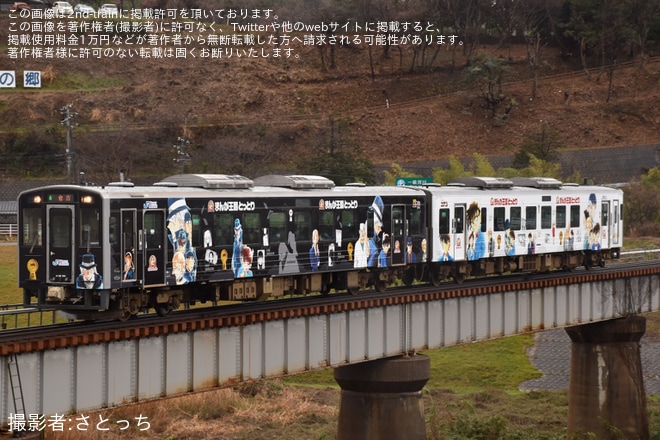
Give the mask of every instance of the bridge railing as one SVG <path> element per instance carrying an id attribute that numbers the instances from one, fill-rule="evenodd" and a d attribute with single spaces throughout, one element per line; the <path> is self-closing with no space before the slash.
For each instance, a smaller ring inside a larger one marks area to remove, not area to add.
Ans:
<path id="1" fill-rule="evenodd" d="M 8 304 L 6 305 L 0 305 L 0 331 L 6 329 L 14 329 L 53 324 L 63 320 L 57 318 L 57 311 L 41 311 L 35 308 L 26 308 L 21 304 Z"/>
<path id="2" fill-rule="evenodd" d="M 18 225 L 16 224 L 0 224 L 0 236 L 6 236 L 10 238 L 16 238 L 18 233 Z"/>
<path id="3" fill-rule="evenodd" d="M 625 251 L 621 252 L 620 260 L 623 262 L 640 261 L 652 261 L 660 259 L 660 249 L 644 249 Z"/>
<path id="4" fill-rule="evenodd" d="M 65 318 L 59 318 L 56 310 L 41 311 L 30 307 L 26 308 L 21 304 L 9 304 L 5 305 L 0 305 L 0 330 L 7 329 L 23 328 L 33 326 L 48 325 L 67 321 Z M 622 251 L 620 260 L 621 262 L 640 261 L 651 261 L 660 259 L 660 249 L 645 249 L 641 250 Z"/>

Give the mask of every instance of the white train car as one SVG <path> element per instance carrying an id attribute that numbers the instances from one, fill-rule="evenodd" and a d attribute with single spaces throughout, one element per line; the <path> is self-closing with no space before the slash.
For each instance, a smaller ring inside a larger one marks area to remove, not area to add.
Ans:
<path id="1" fill-rule="evenodd" d="M 517 270 L 542 271 L 561 268 L 570 269 L 583 265 L 589 268 L 595 265 L 604 265 L 605 260 L 619 257 L 623 233 L 623 194 L 621 190 L 607 187 L 564 184 L 553 178 L 519 178 L 509 179 L 486 177 L 459 178 L 446 186 L 429 186 L 425 189 L 430 196 L 432 209 L 429 223 L 431 242 L 430 258 L 433 263 L 432 280 L 435 284 L 450 276 L 461 282 L 466 276 L 494 274 Z"/>

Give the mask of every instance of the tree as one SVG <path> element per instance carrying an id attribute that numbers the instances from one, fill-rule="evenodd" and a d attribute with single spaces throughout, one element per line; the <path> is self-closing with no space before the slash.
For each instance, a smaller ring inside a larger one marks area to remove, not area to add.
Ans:
<path id="1" fill-rule="evenodd" d="M 619 64 L 618 60 L 628 52 L 633 39 L 632 14 L 630 2 L 615 0 L 569 0 L 570 10 L 569 20 L 565 27 L 565 34 L 579 43 L 582 65 L 589 79 L 591 75 L 588 69 L 587 54 L 594 53 L 600 60 L 597 79 L 599 80 L 605 70 L 609 78 L 606 102 L 611 98 L 614 71 Z"/>
<path id="2" fill-rule="evenodd" d="M 480 89 L 481 97 L 483 100 L 482 108 L 490 111 L 493 119 L 497 117 L 506 120 L 510 112 L 516 105 L 515 101 L 503 93 L 503 78 L 510 70 L 507 64 L 506 60 L 493 56 L 476 56 L 474 65 L 468 69 L 467 81 L 475 83 Z M 498 115 L 498 111 L 503 107 L 503 113 Z"/>
<path id="3" fill-rule="evenodd" d="M 657 15 L 660 10 L 660 0 L 626 0 L 630 6 L 631 14 L 631 23 L 632 37 L 639 49 L 640 65 L 644 66 L 646 55 L 646 44 L 654 18 L 657 19 Z"/>
<path id="4" fill-rule="evenodd" d="M 513 167 L 520 169 L 530 166 L 531 156 L 544 161 L 553 162 L 557 162 L 557 149 L 561 148 L 564 146 L 560 133 L 545 122 L 539 132 L 529 134 L 525 135 L 523 144 L 518 152 L 514 156 Z"/>
<path id="5" fill-rule="evenodd" d="M 343 119 L 337 120 L 331 116 L 327 135 L 320 138 L 321 142 L 316 151 L 312 156 L 312 160 L 306 159 L 297 162 L 297 168 L 300 173 L 321 175 L 334 181 L 336 185 L 342 185 L 353 182 L 361 182 L 367 184 L 374 184 L 375 180 L 373 163 L 362 155 L 362 151 L 348 136 L 348 121 Z"/>
<path id="6" fill-rule="evenodd" d="M 658 235 L 658 223 L 660 220 L 660 168 L 655 167 L 649 170 L 646 175 L 642 176 L 640 182 L 633 182 L 624 188 L 625 206 L 625 220 L 626 227 L 631 234 L 648 235 Z"/>
<path id="7" fill-rule="evenodd" d="M 527 50 L 527 59 L 530 69 L 533 73 L 532 92 L 532 99 L 537 99 L 538 81 L 538 76 L 540 68 L 543 64 L 541 60 L 541 52 L 547 43 L 545 32 L 549 19 L 548 18 L 547 0 L 527 0 L 519 15 Z"/>
<path id="8" fill-rule="evenodd" d="M 466 170 L 464 165 L 458 158 L 454 156 L 449 156 L 449 167 L 446 169 L 439 168 L 433 170 L 433 181 L 440 184 L 444 185 L 458 177 L 470 176 L 473 174 Z"/>

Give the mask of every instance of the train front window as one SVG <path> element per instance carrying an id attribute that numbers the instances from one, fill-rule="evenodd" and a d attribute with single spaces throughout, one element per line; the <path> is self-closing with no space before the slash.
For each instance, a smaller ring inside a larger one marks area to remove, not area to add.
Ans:
<path id="1" fill-rule="evenodd" d="M 72 225 L 71 220 L 71 212 L 67 209 L 52 209 L 50 212 L 50 222 L 49 226 L 50 230 L 50 235 L 51 247 L 56 248 L 63 248 L 71 246 L 71 229 Z"/>
<path id="2" fill-rule="evenodd" d="M 24 208 L 22 211 L 22 244 L 32 246 L 42 246 L 42 227 L 41 208 Z"/>
<path id="3" fill-rule="evenodd" d="M 98 208 L 80 208 L 81 222 L 81 233 L 80 242 L 84 246 L 98 246 L 100 243 L 100 214 Z"/>

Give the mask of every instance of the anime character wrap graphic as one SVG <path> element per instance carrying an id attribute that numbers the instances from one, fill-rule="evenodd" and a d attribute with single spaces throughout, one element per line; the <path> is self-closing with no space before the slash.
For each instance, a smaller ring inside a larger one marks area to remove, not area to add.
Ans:
<path id="1" fill-rule="evenodd" d="M 466 213 L 468 224 L 468 247 L 467 252 L 468 260 L 476 260 L 486 256 L 487 249 L 486 245 L 485 236 L 481 231 L 481 210 L 477 201 L 471 203 Z"/>
<path id="2" fill-rule="evenodd" d="M 234 238 L 231 265 L 234 276 L 236 278 L 240 277 L 240 275 L 242 264 L 242 258 L 241 254 L 243 247 L 243 229 L 239 218 L 234 219 Z"/>
<path id="3" fill-rule="evenodd" d="M 371 206 L 373 213 L 374 232 L 372 237 L 369 242 L 369 251 L 368 266 L 373 267 L 378 265 L 378 261 L 379 255 L 382 249 L 383 237 L 383 224 L 384 202 L 380 196 L 375 196 Z"/>
<path id="4" fill-rule="evenodd" d="M 95 258 L 93 254 L 84 254 L 82 257 L 82 261 L 79 267 L 81 272 L 76 279 L 76 288 L 81 289 L 103 289 L 103 278 L 97 271 L 97 266 L 95 262 Z"/>
<path id="5" fill-rule="evenodd" d="M 167 227 L 169 231 L 168 237 L 173 247 L 173 256 L 172 260 L 173 270 L 177 284 L 186 284 L 196 279 L 197 258 L 196 253 L 191 241 L 192 233 L 192 216 L 184 198 L 170 198 L 168 201 L 168 208 Z M 183 268 L 180 266 L 183 261 Z"/>
<path id="6" fill-rule="evenodd" d="M 370 241 L 367 237 L 367 228 L 365 223 L 360 223 L 359 228 L 359 238 L 355 244 L 354 251 L 354 268 L 360 268 L 367 267 L 370 254 Z"/>
<path id="7" fill-rule="evenodd" d="M 600 223 L 598 222 L 597 211 L 597 199 L 595 194 L 591 193 L 589 196 L 589 203 L 584 212 L 584 234 L 585 232 L 584 241 L 584 250 L 600 250 Z"/>

